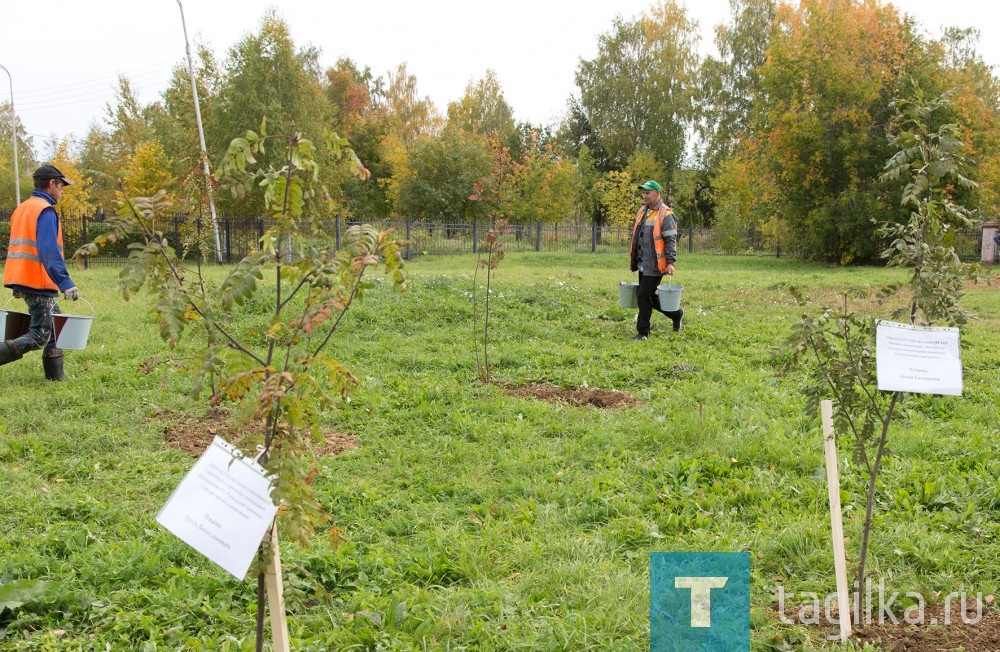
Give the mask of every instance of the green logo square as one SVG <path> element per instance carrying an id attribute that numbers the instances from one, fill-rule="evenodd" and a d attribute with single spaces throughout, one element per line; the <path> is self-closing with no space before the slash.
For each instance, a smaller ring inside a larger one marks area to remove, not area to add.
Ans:
<path id="1" fill-rule="evenodd" d="M 652 552 L 650 556 L 650 652 L 750 652 L 750 553 L 680 553 Z"/>

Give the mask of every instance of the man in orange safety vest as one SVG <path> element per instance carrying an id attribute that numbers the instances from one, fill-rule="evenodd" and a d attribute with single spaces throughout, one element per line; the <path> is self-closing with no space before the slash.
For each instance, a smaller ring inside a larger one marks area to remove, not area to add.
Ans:
<path id="1" fill-rule="evenodd" d="M 676 263 L 676 246 L 678 230 L 676 218 L 671 208 L 664 203 L 661 197 L 662 187 L 654 180 L 650 180 L 638 187 L 643 200 L 643 206 L 638 210 L 631 231 L 630 250 L 630 270 L 638 273 L 638 284 L 637 297 L 638 313 L 636 323 L 637 333 L 632 339 L 647 340 L 651 328 L 650 319 L 654 309 L 671 318 L 673 331 L 680 331 L 684 310 L 664 311 L 660 306 L 657 290 L 664 275 L 673 275 Z"/>
<path id="2" fill-rule="evenodd" d="M 27 303 L 30 319 L 28 331 L 10 339 L 4 339 L 0 345 L 0 366 L 18 360 L 29 351 L 43 349 L 42 361 L 46 379 L 56 381 L 65 380 L 62 350 L 56 347 L 53 314 L 59 312 L 56 300 L 61 291 L 66 300 L 79 300 L 79 290 L 68 274 L 63 252 L 62 229 L 54 206 L 62 196 L 63 188 L 73 184 L 54 165 L 43 165 L 34 172 L 34 190 L 31 196 L 17 207 L 10 218 L 10 237 L 3 279 L 4 286 L 13 290 L 14 298 L 21 297 Z"/>

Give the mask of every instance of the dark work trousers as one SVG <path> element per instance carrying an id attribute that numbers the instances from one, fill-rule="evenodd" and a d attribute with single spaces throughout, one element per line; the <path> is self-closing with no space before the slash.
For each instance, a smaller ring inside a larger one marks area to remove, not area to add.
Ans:
<path id="1" fill-rule="evenodd" d="M 44 348 L 47 354 L 56 348 L 53 319 L 53 314 L 59 314 L 60 310 L 56 302 L 56 297 L 24 293 L 23 298 L 28 307 L 30 318 L 29 331 L 23 335 L 9 342 L 9 346 L 22 355 L 31 351 Z"/>
<path id="2" fill-rule="evenodd" d="M 664 277 L 655 275 L 645 275 L 639 271 L 637 297 L 638 309 L 637 332 L 642 335 L 648 336 L 650 331 L 650 319 L 654 309 L 672 319 L 678 315 L 679 311 L 666 312 L 661 309 L 657 289 Z"/>

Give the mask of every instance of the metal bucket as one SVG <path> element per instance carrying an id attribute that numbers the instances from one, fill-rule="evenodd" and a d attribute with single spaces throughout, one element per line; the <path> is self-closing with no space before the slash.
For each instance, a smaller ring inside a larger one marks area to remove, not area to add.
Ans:
<path id="1" fill-rule="evenodd" d="M 12 310 L 7 310 L 7 305 L 15 298 L 10 296 L 4 303 L 2 308 L 0 308 L 0 341 L 7 340 L 15 340 L 28 332 L 31 328 L 31 315 L 21 312 L 16 312 Z"/>
<path id="2" fill-rule="evenodd" d="M 621 308 L 637 308 L 638 306 L 637 300 L 638 286 L 638 282 L 619 282 L 619 303 Z"/>
<path id="3" fill-rule="evenodd" d="M 662 285 L 657 288 L 658 297 L 661 310 L 668 312 L 676 311 L 680 309 L 681 298 L 683 286 L 675 285 L 672 282 L 665 286 Z"/>
<path id="4" fill-rule="evenodd" d="M 54 328 L 57 348 L 75 350 L 85 349 L 94 316 L 91 304 L 83 300 L 91 310 L 92 315 L 75 315 L 59 313 L 53 314 Z"/>
<path id="5" fill-rule="evenodd" d="M 10 311 L 4 307 L 0 312 L 0 339 L 5 340 L 13 340 L 27 333 L 30 328 L 30 315 L 25 313 Z"/>

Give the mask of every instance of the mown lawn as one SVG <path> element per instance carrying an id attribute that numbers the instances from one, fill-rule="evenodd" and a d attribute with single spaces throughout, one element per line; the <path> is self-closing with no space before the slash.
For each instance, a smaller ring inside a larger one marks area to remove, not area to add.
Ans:
<path id="1" fill-rule="evenodd" d="M 308 550 L 285 544 L 286 594 L 294 650 L 645 650 L 649 644 L 649 551 L 749 551 L 752 559 L 753 649 L 820 649 L 823 634 L 780 624 L 773 609 L 776 587 L 822 594 L 835 590 L 819 417 L 805 413 L 801 378 L 780 376 L 774 357 L 800 312 L 786 288 L 793 283 L 826 303 L 847 287 L 871 287 L 904 277 L 901 271 L 827 267 L 777 259 L 684 255 L 676 282 L 684 285 L 685 330 L 675 334 L 658 314 L 649 341 L 632 342 L 634 311 L 618 308 L 617 281 L 628 279 L 617 256 L 522 254 L 505 259 L 494 278 L 491 357 L 497 381 L 621 390 L 641 401 L 634 407 L 607 412 L 506 396 L 503 385 L 477 382 L 471 337 L 472 256 L 422 258 L 410 263 L 410 292 L 400 295 L 386 284 L 371 291 L 345 322 L 331 352 L 357 373 L 363 385 L 324 426 L 359 437 L 359 448 L 320 460 L 315 492 L 346 541 L 334 549 L 322 530 Z M 124 303 L 116 290 L 116 269 L 93 269 L 73 274 L 97 313 L 87 350 L 66 354 L 70 383 L 45 383 L 37 353 L 0 369 L 0 475 L 3 479 L 0 551 L 0 650 L 252 650 L 256 581 L 237 582 L 154 523 L 157 512 L 195 459 L 166 447 L 163 434 L 171 410 L 203 415 L 208 401 L 186 402 L 192 348 L 169 349 L 159 340 L 146 298 Z M 970 291 L 963 304 L 981 316 L 963 333 L 964 397 L 911 396 L 894 425 L 881 481 L 869 568 L 895 591 L 996 593 L 1000 558 L 1000 462 L 997 458 L 1000 291 L 983 285 Z M 857 558 L 865 480 L 842 439 L 842 477 L 849 565 Z M 49 580 L 40 597 L 18 606 L 4 601 L 13 580 Z M 251 302 L 232 328 L 252 335 L 267 321 L 266 307 Z"/>

